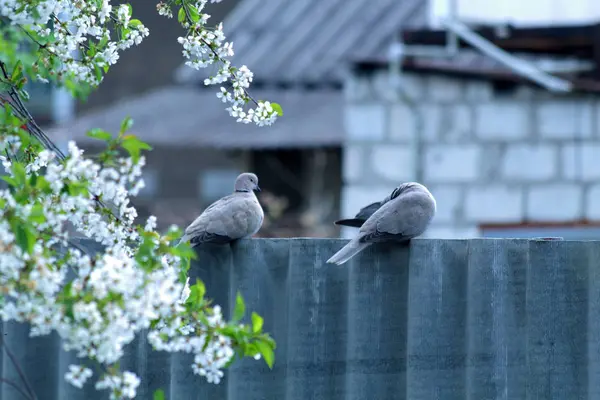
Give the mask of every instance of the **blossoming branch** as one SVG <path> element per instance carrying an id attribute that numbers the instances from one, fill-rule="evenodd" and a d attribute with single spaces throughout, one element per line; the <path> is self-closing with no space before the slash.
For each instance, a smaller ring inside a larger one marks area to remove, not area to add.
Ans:
<path id="1" fill-rule="evenodd" d="M 73 142 L 68 143 L 68 154 L 62 154 L 37 125 L 23 104 L 28 97 L 25 85 L 29 79 L 65 85 L 75 94 L 84 95 L 101 83 L 110 66 L 118 61 L 120 51 L 141 43 L 150 32 L 139 20 L 133 19 L 131 6 L 123 5 L 113 8 L 108 0 L 0 0 L 0 28 L 5 52 L 0 59 L 0 158 L 5 174 L 2 178 L 9 187 L 0 191 L 0 315 L 4 322 L 13 321 L 30 324 L 30 336 L 46 335 L 54 331 L 61 337 L 65 349 L 100 367 L 95 371 L 83 364 L 70 366 L 65 378 L 79 389 L 91 378 L 98 390 L 109 390 L 112 399 L 134 398 L 140 381 L 135 371 L 122 371 L 119 365 L 125 346 L 144 333 L 155 350 L 193 353 L 192 371 L 213 383 L 220 383 L 224 369 L 234 361 L 235 356 L 261 358 L 271 367 L 273 363 L 275 343 L 262 329 L 264 320 L 253 312 L 249 323 L 240 323 L 246 311 L 242 297 L 238 293 L 232 319 L 225 321 L 219 307 L 206 298 L 204 285 L 200 280 L 191 285 L 187 273 L 195 253 L 185 244 L 173 246 L 182 233 L 176 226 L 162 234 L 156 231 L 156 218 L 152 216 L 141 226 L 136 224 L 137 213 L 130 201 L 144 186 L 142 171 L 145 162 L 144 151 L 151 150 L 150 146 L 128 132 L 133 122 L 126 118 L 116 136 L 100 129 L 91 130 L 88 135 L 104 143 L 104 150 L 90 158 Z M 225 43 L 220 24 L 213 32 L 204 27 L 209 15 L 200 14 L 207 2 L 176 1 L 159 5 L 159 13 L 169 15 L 172 4 L 180 6 L 179 17 L 188 34 L 191 67 L 220 63 L 225 70 L 206 84 L 231 82 L 232 92 L 222 87 L 217 96 L 232 104 L 228 111 L 242 122 L 263 125 L 273 123 L 280 108 L 274 103 L 256 102 L 256 109 L 244 109 L 251 98 L 247 92 L 253 74 L 245 67 L 234 69 L 226 59 L 232 54 L 232 44 Z M 80 237 L 96 242 L 102 250 L 92 251 L 81 244 Z"/>

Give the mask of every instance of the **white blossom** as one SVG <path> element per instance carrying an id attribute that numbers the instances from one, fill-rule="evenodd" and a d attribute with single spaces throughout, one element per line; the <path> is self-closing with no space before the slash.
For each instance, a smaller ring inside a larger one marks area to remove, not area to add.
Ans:
<path id="1" fill-rule="evenodd" d="M 85 383 L 92 375 L 92 371 L 88 368 L 84 367 L 80 365 L 69 365 L 69 371 L 65 375 L 65 379 L 75 387 L 82 388 Z"/>
<path id="2" fill-rule="evenodd" d="M 100 67 L 113 65 L 119 59 L 118 50 L 124 50 L 141 43 L 142 39 L 148 36 L 149 31 L 142 23 L 131 26 L 131 17 L 129 9 L 126 5 L 121 5 L 114 11 L 109 0 L 102 0 L 101 8 L 97 9 L 96 2 L 76 0 L 43 0 L 36 6 L 35 2 L 24 2 L 20 0 L 1 0 L 0 5 L 0 16 L 5 17 L 16 25 L 26 26 L 45 39 L 52 40 L 41 52 L 44 57 L 53 56 L 58 58 L 61 62 L 60 68 L 57 72 L 59 77 L 71 76 L 78 82 L 87 82 L 93 85 L 97 85 L 102 81 L 96 75 L 95 65 Z M 75 58 L 73 54 L 82 47 L 87 50 L 89 42 L 93 40 L 97 43 L 106 39 L 105 47 L 99 47 L 97 54 L 87 55 L 85 51 L 80 53 L 83 57 Z M 106 25 L 111 22 L 111 16 L 114 16 L 119 26 L 130 30 L 121 38 Z M 49 22 L 54 22 L 54 31 L 47 28 Z M 48 81 L 45 77 L 38 76 L 38 80 L 42 82 Z M 42 58 L 43 64 L 49 64 L 49 58 Z"/>
<path id="3" fill-rule="evenodd" d="M 225 41 L 222 22 L 213 29 L 209 30 L 205 28 L 209 15 L 202 12 L 208 0 L 198 0 L 193 2 L 200 15 L 198 21 L 193 23 L 186 18 L 185 26 L 189 28 L 187 36 L 178 38 L 178 42 L 183 46 L 183 55 L 187 60 L 184 64 L 197 70 L 216 64 L 221 64 L 216 75 L 203 80 L 205 85 L 221 84 L 229 81 L 233 90 L 229 92 L 222 86 L 216 96 L 225 103 L 229 103 L 232 105 L 227 109 L 232 117 L 245 124 L 252 122 L 260 126 L 273 124 L 276 120 L 278 115 L 276 111 L 271 108 L 264 106 L 262 102 L 256 102 L 257 109 L 244 107 L 250 101 L 254 101 L 247 92 L 253 79 L 253 73 L 244 65 L 235 70 L 228 59 L 234 55 L 233 44 Z M 171 11 L 165 3 L 160 3 L 157 7 L 159 14 L 172 17 Z"/>

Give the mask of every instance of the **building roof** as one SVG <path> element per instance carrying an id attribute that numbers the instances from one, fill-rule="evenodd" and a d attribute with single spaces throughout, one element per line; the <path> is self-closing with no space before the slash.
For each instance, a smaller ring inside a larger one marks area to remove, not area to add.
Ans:
<path id="1" fill-rule="evenodd" d="M 433 74 L 456 77 L 462 79 L 474 79 L 490 81 L 498 81 L 511 82 L 529 85 L 537 85 L 536 83 L 518 74 L 501 64 L 490 59 L 477 55 L 471 58 L 460 56 L 454 60 L 434 59 L 408 59 L 403 62 L 403 70 L 410 72 Z M 565 74 L 555 73 L 554 75 L 570 81 L 574 92 L 585 93 L 600 93 L 600 82 L 595 79 L 571 77 Z M 388 60 L 383 58 L 375 59 L 363 60 L 353 63 L 353 68 L 356 72 L 363 73 L 370 73 L 370 72 L 388 68 L 389 64 Z"/>
<path id="2" fill-rule="evenodd" d="M 525 52 L 531 54 L 574 56 L 592 59 L 598 54 L 598 40 L 600 33 L 600 23 L 595 24 L 516 27 L 510 24 L 498 26 L 480 25 L 471 27 L 477 34 L 504 49 L 513 52 Z M 446 31 L 419 28 L 406 30 L 402 34 L 403 42 L 408 45 L 444 45 L 446 38 Z M 459 40 L 459 47 L 464 48 L 471 48 L 466 42 Z"/>
<path id="3" fill-rule="evenodd" d="M 554 70 L 553 75 L 569 81 L 574 91 L 600 93 L 600 48 L 598 39 L 600 34 L 600 24 L 586 25 L 520 27 L 516 28 L 510 25 L 500 27 L 480 25 L 472 28 L 481 37 L 522 59 Z M 407 57 L 403 60 L 403 68 L 407 70 L 482 79 L 534 83 L 513 71 L 504 64 L 481 53 L 459 38 L 458 43 L 460 51 L 452 57 L 431 57 L 427 58 Z M 432 30 L 420 28 L 404 30 L 402 34 L 403 43 L 408 46 L 443 46 L 447 38 L 445 30 Z M 354 61 L 353 69 L 364 71 L 387 67 L 388 61 L 383 57 L 373 57 Z"/>
<path id="4" fill-rule="evenodd" d="M 252 90 L 254 98 L 268 100 L 280 103 L 285 114 L 270 126 L 259 127 L 253 124 L 238 123 L 225 111 L 226 106 L 216 98 L 214 88 L 204 89 L 171 86 L 119 101 L 110 106 L 89 112 L 64 125 L 47 130 L 47 135 L 57 143 L 73 139 L 80 143 L 97 142 L 85 135 L 88 129 L 101 128 L 114 134 L 118 132 L 121 121 L 128 115 L 135 121 L 131 132 L 152 145 L 177 146 L 192 146 L 234 149 L 263 148 L 291 148 L 337 146 L 341 144 L 344 138 L 343 117 L 343 92 L 331 89 L 286 91 Z"/>
<path id="5" fill-rule="evenodd" d="M 427 2 L 422 0 L 244 0 L 224 19 L 224 30 L 228 40 L 233 42 L 235 56 L 231 59 L 234 65 L 247 65 L 255 75 L 255 81 L 260 82 L 294 84 L 317 84 L 340 83 L 343 78 L 345 60 L 377 57 L 386 53 L 388 46 L 399 32 L 400 27 L 410 28 L 424 25 L 427 17 Z M 180 82 L 201 81 L 213 72 L 208 68 L 197 71 L 182 64 L 175 75 Z"/>

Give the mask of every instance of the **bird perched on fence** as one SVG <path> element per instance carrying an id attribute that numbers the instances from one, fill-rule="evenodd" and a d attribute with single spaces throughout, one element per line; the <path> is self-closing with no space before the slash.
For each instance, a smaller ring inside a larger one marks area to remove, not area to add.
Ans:
<path id="1" fill-rule="evenodd" d="M 242 173 L 236 178 L 233 193 L 214 202 L 201 213 L 186 229 L 179 243 L 187 241 L 194 247 L 202 243 L 210 243 L 225 244 L 239 239 L 251 237 L 261 228 L 264 217 L 264 212 L 254 192 L 260 190 L 257 176 L 252 173 Z"/>
<path id="2" fill-rule="evenodd" d="M 379 242 L 404 242 L 422 234 L 430 223 L 436 212 L 436 202 L 433 196 L 425 186 L 415 182 L 408 182 L 397 187 L 390 195 L 380 202 L 373 203 L 363 208 L 353 219 L 336 221 L 337 225 L 343 225 L 360 227 L 358 235 L 329 259 L 326 263 L 342 264 L 372 244 Z"/>

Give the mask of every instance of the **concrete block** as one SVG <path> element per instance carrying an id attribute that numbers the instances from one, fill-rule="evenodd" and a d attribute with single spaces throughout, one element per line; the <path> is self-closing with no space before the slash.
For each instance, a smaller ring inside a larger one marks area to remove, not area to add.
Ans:
<path id="1" fill-rule="evenodd" d="M 344 82 L 344 96 L 346 101 L 351 102 L 361 102 L 368 101 L 373 99 L 373 90 L 370 79 L 362 76 L 350 75 Z"/>
<path id="2" fill-rule="evenodd" d="M 438 239 L 464 239 L 475 238 L 480 237 L 480 233 L 478 227 L 474 225 L 468 226 L 456 226 L 436 225 L 432 224 L 429 228 L 421 237 L 425 238 Z"/>
<path id="3" fill-rule="evenodd" d="M 415 135 L 425 142 L 430 142 L 439 139 L 439 132 L 442 125 L 441 114 L 441 105 L 425 104 L 418 105 L 417 111 L 402 101 L 390 107 L 390 139 L 396 142 L 408 143 Z M 420 126 L 418 122 L 419 117 L 423 118 Z M 419 125 L 421 130 L 418 133 Z"/>
<path id="4" fill-rule="evenodd" d="M 492 182 L 497 179 L 501 178 L 502 163 L 505 153 L 505 144 L 499 143 L 486 143 L 482 148 L 482 153 L 481 178 L 488 182 Z"/>
<path id="5" fill-rule="evenodd" d="M 502 176 L 506 178 L 522 181 L 542 181 L 550 179 L 557 176 L 558 171 L 557 160 L 557 149 L 551 145 L 541 144 L 537 145 L 516 144 L 509 145 L 504 156 L 502 167 Z"/>
<path id="6" fill-rule="evenodd" d="M 600 99 L 595 99 L 592 101 L 593 107 L 593 112 L 595 121 L 594 128 L 594 134 L 596 137 L 600 136 Z"/>
<path id="7" fill-rule="evenodd" d="M 536 106 L 536 122 L 540 136 L 546 138 L 557 138 L 570 139 L 576 137 L 591 137 L 593 130 L 593 110 L 592 103 L 584 98 L 580 99 L 565 98 L 560 100 L 537 101 Z"/>
<path id="8" fill-rule="evenodd" d="M 376 201 L 380 201 L 390 194 L 391 194 L 395 186 L 385 185 L 362 184 L 364 185 L 345 185 L 342 190 L 341 203 L 341 218 L 348 218 L 352 217 L 363 207 Z"/>
<path id="9" fill-rule="evenodd" d="M 380 71 L 375 74 L 371 77 L 371 85 L 373 89 L 373 94 L 375 99 L 379 100 L 391 102 L 396 102 L 400 100 L 400 94 L 398 86 L 395 84 L 395 80 L 398 77 L 391 76 L 389 72 L 386 70 L 384 71 Z"/>
<path id="10" fill-rule="evenodd" d="M 365 147 L 362 145 L 353 145 L 352 144 L 344 146 L 342 161 L 342 173 L 344 181 L 357 181 L 362 177 L 365 169 L 365 164 L 366 162 L 364 153 Z"/>
<path id="11" fill-rule="evenodd" d="M 465 100 L 471 103 L 487 102 L 493 99 L 494 96 L 492 86 L 489 82 L 475 81 L 466 81 L 464 90 Z"/>
<path id="12" fill-rule="evenodd" d="M 384 104 L 372 103 L 368 104 L 353 104 L 346 106 L 344 114 L 345 120 L 345 127 L 348 139 L 372 141 L 377 141 L 381 140 L 385 137 L 386 117 L 386 110 Z"/>
<path id="13" fill-rule="evenodd" d="M 600 220 L 600 184 L 595 184 L 588 188 L 585 198 L 585 217 L 590 220 L 594 220 L 596 221 Z"/>
<path id="14" fill-rule="evenodd" d="M 417 116 L 414 110 L 405 103 L 400 102 L 400 103 L 395 104 L 390 107 L 389 126 L 390 139 L 399 142 L 409 142 L 413 137 L 416 131 L 417 121 Z"/>
<path id="15" fill-rule="evenodd" d="M 536 88 L 535 88 L 531 86 L 524 85 L 520 85 L 515 88 L 514 94 L 513 92 L 511 96 L 515 99 L 520 100 L 525 100 L 529 101 L 534 99 L 535 98 Z"/>
<path id="16" fill-rule="evenodd" d="M 440 132 L 442 132 L 443 121 L 442 120 L 442 110 L 443 106 L 431 103 L 422 103 L 419 108 L 420 114 L 422 119 L 421 132 L 418 132 L 422 141 L 427 142 L 438 141 L 440 137 Z"/>
<path id="17" fill-rule="evenodd" d="M 428 80 L 429 97 L 430 101 L 444 103 L 453 103 L 462 99 L 464 92 L 464 85 L 462 80 L 443 76 L 430 76 Z"/>
<path id="18" fill-rule="evenodd" d="M 489 185 L 480 187 L 474 186 L 469 188 L 466 193 L 464 214 L 467 220 L 480 223 L 497 223 L 522 222 L 524 215 L 524 194 L 522 188 L 511 185 Z"/>
<path id="19" fill-rule="evenodd" d="M 437 207 L 436 214 L 434 218 L 434 223 L 455 223 L 460 220 L 463 210 L 463 190 L 461 187 L 448 185 L 438 185 L 434 186 L 426 185 L 436 200 Z"/>
<path id="20" fill-rule="evenodd" d="M 462 104 L 457 104 L 444 107 L 442 115 L 440 131 L 440 137 L 451 143 L 456 142 L 464 141 L 472 137 L 471 136 L 473 131 L 473 110 L 470 105 Z"/>
<path id="21" fill-rule="evenodd" d="M 400 78 L 398 88 L 405 93 L 406 96 L 413 100 L 420 100 L 424 99 L 428 97 L 428 77 L 419 74 L 407 73 L 403 73 Z"/>
<path id="22" fill-rule="evenodd" d="M 396 184 L 406 181 L 414 180 L 415 175 L 413 151 L 409 145 L 400 145 L 382 144 L 373 146 L 370 157 L 371 161 L 371 168 L 376 175 L 384 180 L 390 181 Z"/>
<path id="23" fill-rule="evenodd" d="M 577 145 L 564 145 L 561 149 L 562 173 L 562 177 L 572 180 L 595 181 L 600 179 L 600 144 L 596 144 L 591 142 L 585 142 Z"/>
<path id="24" fill-rule="evenodd" d="M 512 100 L 501 100 L 492 102 L 477 104 L 474 106 L 475 116 L 475 134 L 482 139 L 495 140 L 512 140 L 525 138 L 529 135 L 530 127 L 530 109 L 526 102 L 520 102 Z"/>
<path id="25" fill-rule="evenodd" d="M 481 148 L 477 145 L 471 144 L 466 145 L 433 145 L 426 149 L 424 159 L 424 172 L 425 180 L 429 182 L 471 182 L 477 180 L 479 176 Z"/>
<path id="26" fill-rule="evenodd" d="M 539 185 L 530 187 L 527 196 L 527 217 L 529 221 L 552 222 L 562 222 L 580 219 L 583 215 L 582 205 L 583 194 L 583 190 L 581 186 L 573 183 L 549 183 L 551 184 Z"/>

